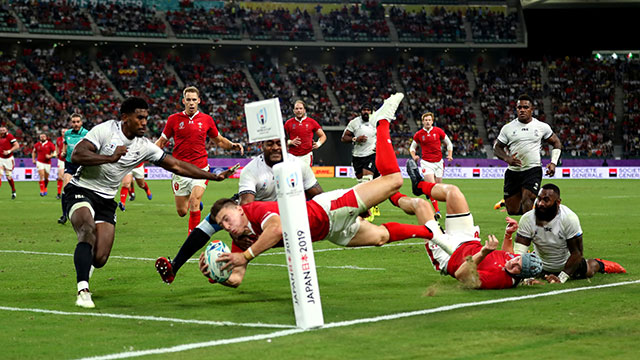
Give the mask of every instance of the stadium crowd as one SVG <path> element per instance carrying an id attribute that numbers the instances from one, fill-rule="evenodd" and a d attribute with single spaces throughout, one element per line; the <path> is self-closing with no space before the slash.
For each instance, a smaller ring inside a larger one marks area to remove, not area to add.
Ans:
<path id="1" fill-rule="evenodd" d="M 610 64 L 602 62 L 590 58 L 570 57 L 549 61 L 548 65 L 549 73 L 549 84 L 554 116 L 554 129 L 563 143 L 563 147 L 571 156 L 610 156 L 613 152 L 613 138 L 615 133 L 616 119 L 614 107 L 615 79 L 616 68 Z"/>
<path id="2" fill-rule="evenodd" d="M 230 3 L 221 8 L 217 8 L 203 9 L 194 7 L 193 4 L 182 2 L 179 10 L 171 11 L 167 11 L 166 18 L 177 37 L 190 37 L 190 35 L 218 36 L 225 37 L 238 37 L 239 39 L 242 30 L 240 25 L 239 8 Z"/>
<path id="3" fill-rule="evenodd" d="M 156 17 L 155 9 L 142 6 L 131 5 L 129 4 L 125 5 L 116 3 L 105 5 L 98 3 L 94 6 L 90 5 L 88 9 L 92 16 L 102 35 L 109 36 L 165 36 L 165 25 L 161 18 Z"/>
<path id="4" fill-rule="evenodd" d="M 287 9 L 280 8 L 275 10 L 270 11 L 259 9 L 254 10 L 246 9 L 243 12 L 242 23 L 245 30 L 249 35 L 251 39 L 258 40 L 308 41 L 314 41 L 315 39 L 312 23 L 308 12 L 296 9 L 293 13 Z"/>
<path id="5" fill-rule="evenodd" d="M 390 18 L 398 33 L 398 37 L 400 41 L 413 42 L 464 42 L 466 38 L 466 32 L 464 24 L 464 16 L 461 10 L 455 11 L 449 11 L 443 7 L 435 7 L 428 10 L 423 7 L 420 11 L 414 10 L 408 10 L 394 6 L 389 9 Z"/>
<path id="6" fill-rule="evenodd" d="M 14 9 L 29 32 L 53 32 L 50 30 L 64 30 L 68 33 L 78 33 L 86 35 L 91 35 L 91 21 L 83 10 L 65 2 L 49 2 L 24 0 L 11 2 L 10 6 Z"/>
<path id="7" fill-rule="evenodd" d="M 319 19 L 319 24 L 326 41 L 389 41 L 389 28 L 385 19 L 385 10 L 380 3 L 373 1 L 365 1 L 362 6 L 357 5 L 345 6 L 339 10 L 334 10 L 326 14 L 320 14 Z"/>
<path id="8" fill-rule="evenodd" d="M 54 137 L 73 111 L 83 114 L 89 127 L 116 116 L 119 99 L 132 95 L 143 96 L 152 106 L 149 136 L 157 139 L 168 115 L 182 110 L 181 88 L 193 84 L 202 91 L 202 111 L 214 116 L 220 129 L 234 142 L 247 143 L 244 125 L 244 104 L 261 98 L 279 97 L 282 101 L 283 118 L 292 116 L 293 100 L 300 98 L 306 102 L 307 114 L 325 126 L 346 126 L 347 122 L 357 116 L 362 105 L 379 106 L 383 98 L 400 89 L 408 95 L 391 127 L 398 156 L 407 156 L 411 135 L 418 129 L 421 114 L 430 110 L 436 114 L 436 125 L 444 129 L 454 144 L 454 157 L 487 157 L 485 147 L 495 141 L 498 129 L 514 117 L 515 100 L 520 93 L 530 93 L 535 103 L 534 117 L 549 123 L 564 144 L 564 157 L 612 157 L 616 130 L 620 131 L 624 157 L 640 156 L 640 79 L 638 62 L 604 62 L 582 57 L 535 61 L 505 58 L 492 65 L 479 60 L 474 66 L 449 63 L 440 58 L 430 60 L 417 56 L 400 57 L 398 62 L 382 61 L 367 63 L 353 59 L 322 65 L 293 58 L 285 61 L 258 51 L 249 63 L 238 61 L 215 65 L 210 53 L 193 54 L 176 52 L 161 56 L 150 51 L 121 52 L 115 49 L 98 51 L 95 61 L 80 50 L 63 56 L 54 48 L 24 48 L 14 55 L 2 54 L 0 58 L 2 80 L 2 124 L 8 126 L 23 146 L 18 152 L 18 157 L 29 156 L 37 133 L 45 132 Z M 615 113 L 615 87 L 618 80 L 623 90 L 624 117 L 617 120 Z M 210 156 L 238 155 L 210 146 Z M 257 147 L 249 145 L 246 151 L 250 156 L 260 152 Z M 481 113 L 484 129 L 478 127 L 475 115 Z M 551 105 L 551 113 L 545 113 L 544 101 Z M 475 91 L 470 90 L 469 78 L 475 80 Z M 258 86 L 255 93 L 251 86 L 252 80 Z M 548 74 L 548 81 L 542 81 L 544 71 Z M 480 111 L 475 113 L 473 104 L 477 104 Z M 479 135 L 486 129 L 486 137 Z"/>

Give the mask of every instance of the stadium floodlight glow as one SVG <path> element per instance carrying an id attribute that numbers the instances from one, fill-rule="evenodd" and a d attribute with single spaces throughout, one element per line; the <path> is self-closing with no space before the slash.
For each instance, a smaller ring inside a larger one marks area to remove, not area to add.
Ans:
<path id="1" fill-rule="evenodd" d="M 627 56 L 627 59 L 631 60 L 633 57 L 633 53 L 629 52 Z"/>
<path id="2" fill-rule="evenodd" d="M 601 60 L 602 59 L 602 55 L 600 53 L 596 53 L 595 56 L 595 57 L 597 60 Z"/>
<path id="3" fill-rule="evenodd" d="M 618 59 L 618 55 L 614 52 L 615 53 L 612 53 L 611 57 L 614 59 Z"/>

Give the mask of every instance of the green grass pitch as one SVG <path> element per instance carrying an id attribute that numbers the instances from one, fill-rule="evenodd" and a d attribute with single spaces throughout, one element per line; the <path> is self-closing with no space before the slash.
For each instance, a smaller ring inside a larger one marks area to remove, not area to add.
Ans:
<path id="1" fill-rule="evenodd" d="M 186 263 L 171 286 L 163 284 L 152 265 L 158 256 L 174 256 L 186 236 L 187 220 L 176 215 L 169 181 L 149 181 L 154 197 L 150 202 L 139 189 L 136 201 L 127 203 L 127 212 L 118 212 L 115 242 L 109 263 L 92 275 L 91 288 L 97 308 L 89 311 L 74 307 L 76 284 L 72 255 L 77 240 L 70 224 L 59 226 L 60 204 L 55 198 L 55 183 L 51 183 L 48 197 L 40 198 L 37 182 L 18 182 L 18 199 L 11 201 L 8 184 L 4 181 L 0 190 L 0 359 L 67 359 L 115 355 L 111 358 L 139 355 L 155 359 L 183 358 L 374 359 L 575 359 L 580 358 L 637 359 L 637 340 L 640 336 L 640 283 L 629 283 L 640 279 L 639 181 L 633 180 L 556 180 L 562 191 L 562 201 L 581 217 L 585 257 L 600 257 L 622 263 L 629 273 L 602 275 L 587 280 L 495 291 L 464 290 L 453 278 L 441 276 L 433 270 L 418 239 L 380 248 L 343 249 L 323 241 L 314 244 L 326 328 L 303 332 L 296 331 L 283 249 L 272 250 L 250 263 L 244 282 L 237 290 L 207 283 L 194 262 Z M 482 235 L 503 233 L 505 213 L 491 209 L 502 193 L 502 180 L 452 180 L 466 195 Z M 237 179 L 211 184 L 204 195 L 205 211 L 219 197 L 232 195 L 237 186 Z M 388 221 L 417 222 L 385 201 L 376 224 Z M 325 191 L 354 185 L 353 179 L 319 179 Z M 229 243 L 226 232 L 214 236 Z M 410 194 L 410 183 L 406 180 L 403 191 Z"/>

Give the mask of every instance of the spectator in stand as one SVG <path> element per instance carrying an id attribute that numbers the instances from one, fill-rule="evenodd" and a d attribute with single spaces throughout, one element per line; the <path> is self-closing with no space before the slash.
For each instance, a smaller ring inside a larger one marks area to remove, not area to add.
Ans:
<path id="1" fill-rule="evenodd" d="M 155 10 L 153 7 L 114 3 L 110 4 L 98 3 L 94 6 L 87 7 L 100 30 L 103 36 L 118 36 L 127 35 L 121 33 L 146 33 L 147 36 L 154 34 L 164 34 L 166 28 L 163 21 L 155 15 Z"/>
<path id="2" fill-rule="evenodd" d="M 86 31 L 91 31 L 90 21 L 80 8 L 64 2 L 35 2 L 23 0 L 13 1 L 11 6 L 21 18 L 29 32 L 42 32 L 51 29 L 59 30 Z"/>
<path id="3" fill-rule="evenodd" d="M 344 37 L 348 38 L 352 41 L 384 41 L 389 41 L 389 29 L 386 23 L 384 7 L 378 1 L 367 1 L 361 6 L 358 4 L 349 7 L 345 6 L 340 10 L 334 10 L 326 14 L 320 14 L 319 19 L 319 25 L 326 39 L 338 38 L 341 42 Z"/>
<path id="4" fill-rule="evenodd" d="M 472 36 L 475 41 L 504 42 L 515 42 L 517 39 L 517 28 L 520 20 L 517 12 L 506 9 L 502 12 L 496 12 L 488 10 L 487 8 L 483 9 L 476 7 L 469 7 L 466 12 L 466 17 L 471 24 L 472 32 Z"/>
<path id="5" fill-rule="evenodd" d="M 294 104 L 293 110 L 294 116 L 286 121 L 284 125 L 284 129 L 288 138 L 287 143 L 289 152 L 311 166 L 313 166 L 313 156 L 312 151 L 321 147 L 326 140 L 326 135 L 317 121 L 307 116 L 304 102 L 298 99 Z M 317 141 L 313 140 L 314 134 L 319 137 Z"/>
<path id="6" fill-rule="evenodd" d="M 314 34 L 310 16 L 306 10 L 302 11 L 298 8 L 292 13 L 287 9 L 281 8 L 269 11 L 260 9 L 251 9 L 246 8 L 242 17 L 243 27 L 252 39 L 259 40 L 309 41 L 314 41 Z"/>
<path id="7" fill-rule="evenodd" d="M 235 36 L 240 37 L 241 33 L 241 28 L 237 21 L 240 13 L 239 8 L 231 3 L 226 3 L 224 7 L 218 8 L 203 9 L 194 7 L 191 3 L 180 3 L 180 10 L 171 11 L 167 11 L 166 16 L 167 20 L 173 29 L 174 33 L 179 37 L 191 34 L 195 34 L 215 36 Z"/>
<path id="8" fill-rule="evenodd" d="M 464 26 L 462 11 L 449 11 L 442 7 L 434 6 L 427 9 L 423 7 L 420 11 L 414 10 L 407 11 L 399 7 L 394 6 L 389 10 L 390 18 L 397 30 L 400 41 L 415 42 L 464 42 L 466 38 L 466 32 Z"/>

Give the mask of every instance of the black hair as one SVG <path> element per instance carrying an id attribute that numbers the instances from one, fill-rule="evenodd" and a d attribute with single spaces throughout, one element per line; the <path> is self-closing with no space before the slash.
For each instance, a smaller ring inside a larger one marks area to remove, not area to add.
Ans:
<path id="1" fill-rule="evenodd" d="M 215 221 L 215 218 L 221 209 L 227 206 L 233 205 L 237 205 L 236 201 L 230 198 L 222 198 L 218 200 L 212 205 L 210 212 L 210 219 Z"/>
<path id="2" fill-rule="evenodd" d="M 518 101 L 529 101 L 533 106 L 533 99 L 529 95 L 525 93 L 526 94 L 522 94 L 518 97 Z"/>
<path id="3" fill-rule="evenodd" d="M 560 197 L 560 191 L 559 187 L 554 184 L 550 183 L 549 183 L 542 185 L 542 189 L 548 190 L 552 190 L 553 191 L 557 194 L 558 198 Z"/>
<path id="4" fill-rule="evenodd" d="M 129 114 L 134 113 L 136 109 L 143 109 L 147 110 L 149 107 L 147 103 L 143 98 L 137 97 L 130 97 L 122 102 L 120 109 L 120 114 Z"/>

